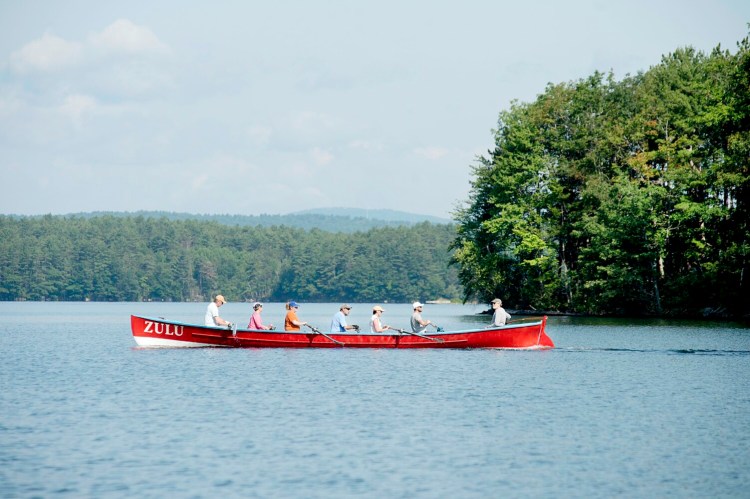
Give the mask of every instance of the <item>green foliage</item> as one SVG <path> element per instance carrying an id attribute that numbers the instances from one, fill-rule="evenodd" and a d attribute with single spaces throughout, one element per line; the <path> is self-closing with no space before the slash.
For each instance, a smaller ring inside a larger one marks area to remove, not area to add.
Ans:
<path id="1" fill-rule="evenodd" d="M 350 234 L 281 227 L 231 227 L 214 222 L 113 216 L 87 217 L 20 217 L 0 216 L 0 300 L 205 301 L 218 292 L 235 301 L 296 299 L 308 301 L 408 301 L 443 297 L 457 299 L 461 294 L 456 270 L 449 267 L 448 247 L 455 234 L 455 226 L 424 223 L 409 227 L 388 227 Z"/>
<path id="2" fill-rule="evenodd" d="M 600 73 L 575 82 L 551 85 L 532 103 L 516 103 L 500 114 L 494 149 L 488 157 L 477 158 L 469 201 L 455 214 L 459 225 L 453 247 L 465 298 L 501 296 L 510 307 L 556 309 L 565 311 L 602 314 L 689 314 L 708 309 L 740 315 L 748 313 L 748 283 L 750 172 L 750 45 L 745 38 L 734 55 L 718 48 L 708 55 L 686 47 L 664 57 L 659 65 L 618 82 Z"/>

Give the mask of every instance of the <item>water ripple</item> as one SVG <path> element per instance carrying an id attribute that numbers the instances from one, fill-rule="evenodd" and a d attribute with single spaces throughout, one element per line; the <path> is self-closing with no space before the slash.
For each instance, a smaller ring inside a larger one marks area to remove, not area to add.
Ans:
<path id="1" fill-rule="evenodd" d="M 684 355 L 728 356 L 746 356 L 750 355 L 750 350 L 731 350 L 709 349 L 654 349 L 632 348 L 598 348 L 576 347 L 557 347 L 554 352 L 565 353 L 578 353 L 582 352 L 587 353 L 612 352 L 621 353 L 636 353 L 659 354 Z"/>

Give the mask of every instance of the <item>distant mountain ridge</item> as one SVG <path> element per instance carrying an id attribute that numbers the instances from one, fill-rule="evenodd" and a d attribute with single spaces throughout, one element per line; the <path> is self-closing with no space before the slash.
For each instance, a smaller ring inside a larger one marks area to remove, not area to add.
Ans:
<path id="1" fill-rule="evenodd" d="M 453 222 L 449 219 L 433 216 L 409 213 L 395 210 L 383 209 L 342 208 L 317 208 L 292 213 L 289 215 L 308 214 L 339 216 L 355 218 L 361 218 L 388 221 L 394 221 L 407 222 L 411 224 L 421 223 L 426 221 L 436 224 L 449 224 Z"/>
<path id="2" fill-rule="evenodd" d="M 102 211 L 74 213 L 63 215 L 52 215 L 68 218 L 78 217 L 87 218 L 106 216 L 123 217 L 165 218 L 169 220 L 186 220 L 209 221 L 231 226 L 258 226 L 262 227 L 281 226 L 293 227 L 308 230 L 316 229 L 336 233 L 364 232 L 374 228 L 408 226 L 426 222 L 437 225 L 452 224 L 451 220 L 432 216 L 415 214 L 393 210 L 370 210 L 350 208 L 329 208 L 301 211 L 283 215 L 277 214 L 244 215 L 216 214 L 195 214 L 159 211 L 115 212 Z"/>

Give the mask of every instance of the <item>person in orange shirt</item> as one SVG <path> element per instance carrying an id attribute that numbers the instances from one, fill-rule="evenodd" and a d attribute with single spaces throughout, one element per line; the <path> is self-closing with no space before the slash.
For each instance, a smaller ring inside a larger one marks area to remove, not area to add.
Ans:
<path id="1" fill-rule="evenodd" d="M 296 313 L 299 306 L 295 301 L 291 301 L 286 304 L 287 313 L 285 317 L 284 326 L 285 331 L 300 331 L 302 326 L 307 325 L 307 322 L 300 321 Z"/>

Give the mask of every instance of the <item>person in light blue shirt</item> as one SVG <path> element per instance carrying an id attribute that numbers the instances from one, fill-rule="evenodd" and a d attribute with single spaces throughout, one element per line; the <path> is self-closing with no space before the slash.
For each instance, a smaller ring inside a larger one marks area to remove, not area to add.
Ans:
<path id="1" fill-rule="evenodd" d="M 359 330 L 358 326 L 354 325 L 348 325 L 346 319 L 350 312 L 351 308 L 348 304 L 342 304 L 339 311 L 334 315 L 331 321 L 330 332 L 335 333 L 345 332 L 351 330 Z"/>

